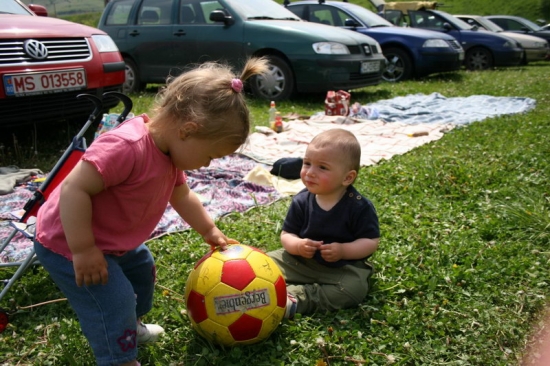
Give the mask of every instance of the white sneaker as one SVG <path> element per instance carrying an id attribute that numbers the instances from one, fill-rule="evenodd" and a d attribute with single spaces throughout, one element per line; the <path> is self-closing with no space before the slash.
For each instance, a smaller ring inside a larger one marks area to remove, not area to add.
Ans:
<path id="1" fill-rule="evenodd" d="M 152 343 L 157 341 L 160 335 L 164 333 L 164 329 L 160 326 L 155 324 L 144 324 L 138 321 L 137 326 L 137 335 L 136 339 L 138 344 L 143 344 Z"/>

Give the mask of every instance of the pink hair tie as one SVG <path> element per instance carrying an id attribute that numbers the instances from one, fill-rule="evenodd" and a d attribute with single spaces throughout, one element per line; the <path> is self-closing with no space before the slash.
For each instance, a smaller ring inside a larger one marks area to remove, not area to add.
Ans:
<path id="1" fill-rule="evenodd" d="M 237 78 L 233 78 L 231 82 L 231 87 L 236 93 L 240 93 L 241 92 L 243 88 L 243 84 L 241 80 Z"/>

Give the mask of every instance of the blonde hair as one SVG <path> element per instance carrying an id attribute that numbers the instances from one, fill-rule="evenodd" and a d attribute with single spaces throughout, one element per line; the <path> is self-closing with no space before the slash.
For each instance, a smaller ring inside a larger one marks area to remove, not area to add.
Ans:
<path id="1" fill-rule="evenodd" d="M 361 154 L 361 147 L 355 135 L 349 131 L 337 128 L 335 129 L 331 129 L 320 133 L 313 138 L 309 145 L 319 148 L 329 148 L 334 150 L 342 156 L 344 161 L 342 162 L 348 169 L 352 169 L 359 173 Z"/>
<path id="2" fill-rule="evenodd" d="M 242 145 L 246 140 L 250 132 L 250 122 L 249 111 L 242 91 L 234 85 L 239 83 L 238 79 L 243 83 L 252 76 L 265 73 L 268 69 L 267 58 L 251 58 L 246 63 L 240 75 L 236 76 L 229 65 L 211 62 L 205 63 L 174 78 L 168 80 L 166 87 L 158 94 L 154 110 L 155 116 L 150 126 L 151 130 L 162 131 L 179 128 L 180 124 L 187 122 L 194 122 L 200 127 L 193 133 L 194 137 L 223 141 L 238 146 Z"/>

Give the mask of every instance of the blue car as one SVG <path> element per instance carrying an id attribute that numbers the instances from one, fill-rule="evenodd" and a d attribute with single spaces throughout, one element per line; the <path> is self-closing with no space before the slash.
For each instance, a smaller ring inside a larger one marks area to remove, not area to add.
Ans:
<path id="1" fill-rule="evenodd" d="M 456 71 L 460 69 L 464 58 L 464 51 L 456 39 L 449 35 L 431 31 L 399 27 L 394 25 L 382 17 L 363 7 L 346 2 L 307 0 L 309 1 L 286 2 L 285 6 L 296 15 L 305 20 L 339 27 L 356 31 L 369 36 L 379 43 L 388 62 L 382 76 L 385 81 L 394 82 L 420 77 L 435 73 Z"/>
<path id="2" fill-rule="evenodd" d="M 508 66 L 516 66 L 521 64 L 524 56 L 524 50 L 518 42 L 506 36 L 479 30 L 463 21 L 445 12 L 431 9 L 415 10 L 403 10 L 389 9 L 386 3 L 384 16 L 389 17 L 400 24 L 405 23 L 414 28 L 419 28 L 436 31 L 450 35 L 457 39 L 460 43 L 465 52 L 464 64 L 467 69 L 472 70 L 480 70 L 491 69 L 495 67 Z M 401 3 L 389 3 L 393 6 Z M 396 13 L 401 17 L 397 20 Z"/>

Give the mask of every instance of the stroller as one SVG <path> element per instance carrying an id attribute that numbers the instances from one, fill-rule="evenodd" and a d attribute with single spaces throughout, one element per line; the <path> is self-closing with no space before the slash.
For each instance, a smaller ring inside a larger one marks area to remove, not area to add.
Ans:
<path id="1" fill-rule="evenodd" d="M 76 98 L 85 98 L 91 101 L 94 105 L 94 109 L 87 121 L 80 131 L 73 138 L 71 143 L 62 156 L 34 194 L 27 202 L 23 208 L 23 214 L 18 222 L 11 223 L 13 228 L 11 234 L 0 244 L 0 255 L 19 232 L 21 234 L 32 240 L 34 236 L 34 225 L 38 211 L 42 204 L 46 201 L 53 190 L 59 185 L 81 158 L 87 147 L 84 135 L 90 126 L 98 119 L 103 108 L 101 99 L 93 95 L 87 94 L 80 94 Z M 14 274 L 8 279 L 0 280 L 4 285 L 0 292 L 0 302 L 11 287 L 24 273 L 32 264 L 39 264 L 33 249 L 31 251 L 25 256 L 23 260 L 16 262 L 0 263 L 0 268 L 7 267 L 18 267 Z M 128 115 L 133 105 L 131 99 L 127 96 L 118 92 L 105 92 L 102 97 L 115 97 L 122 101 L 124 105 L 123 112 L 117 117 L 117 124 L 123 122 Z M 9 321 L 8 312 L 0 307 L 0 334 L 4 331 Z"/>

